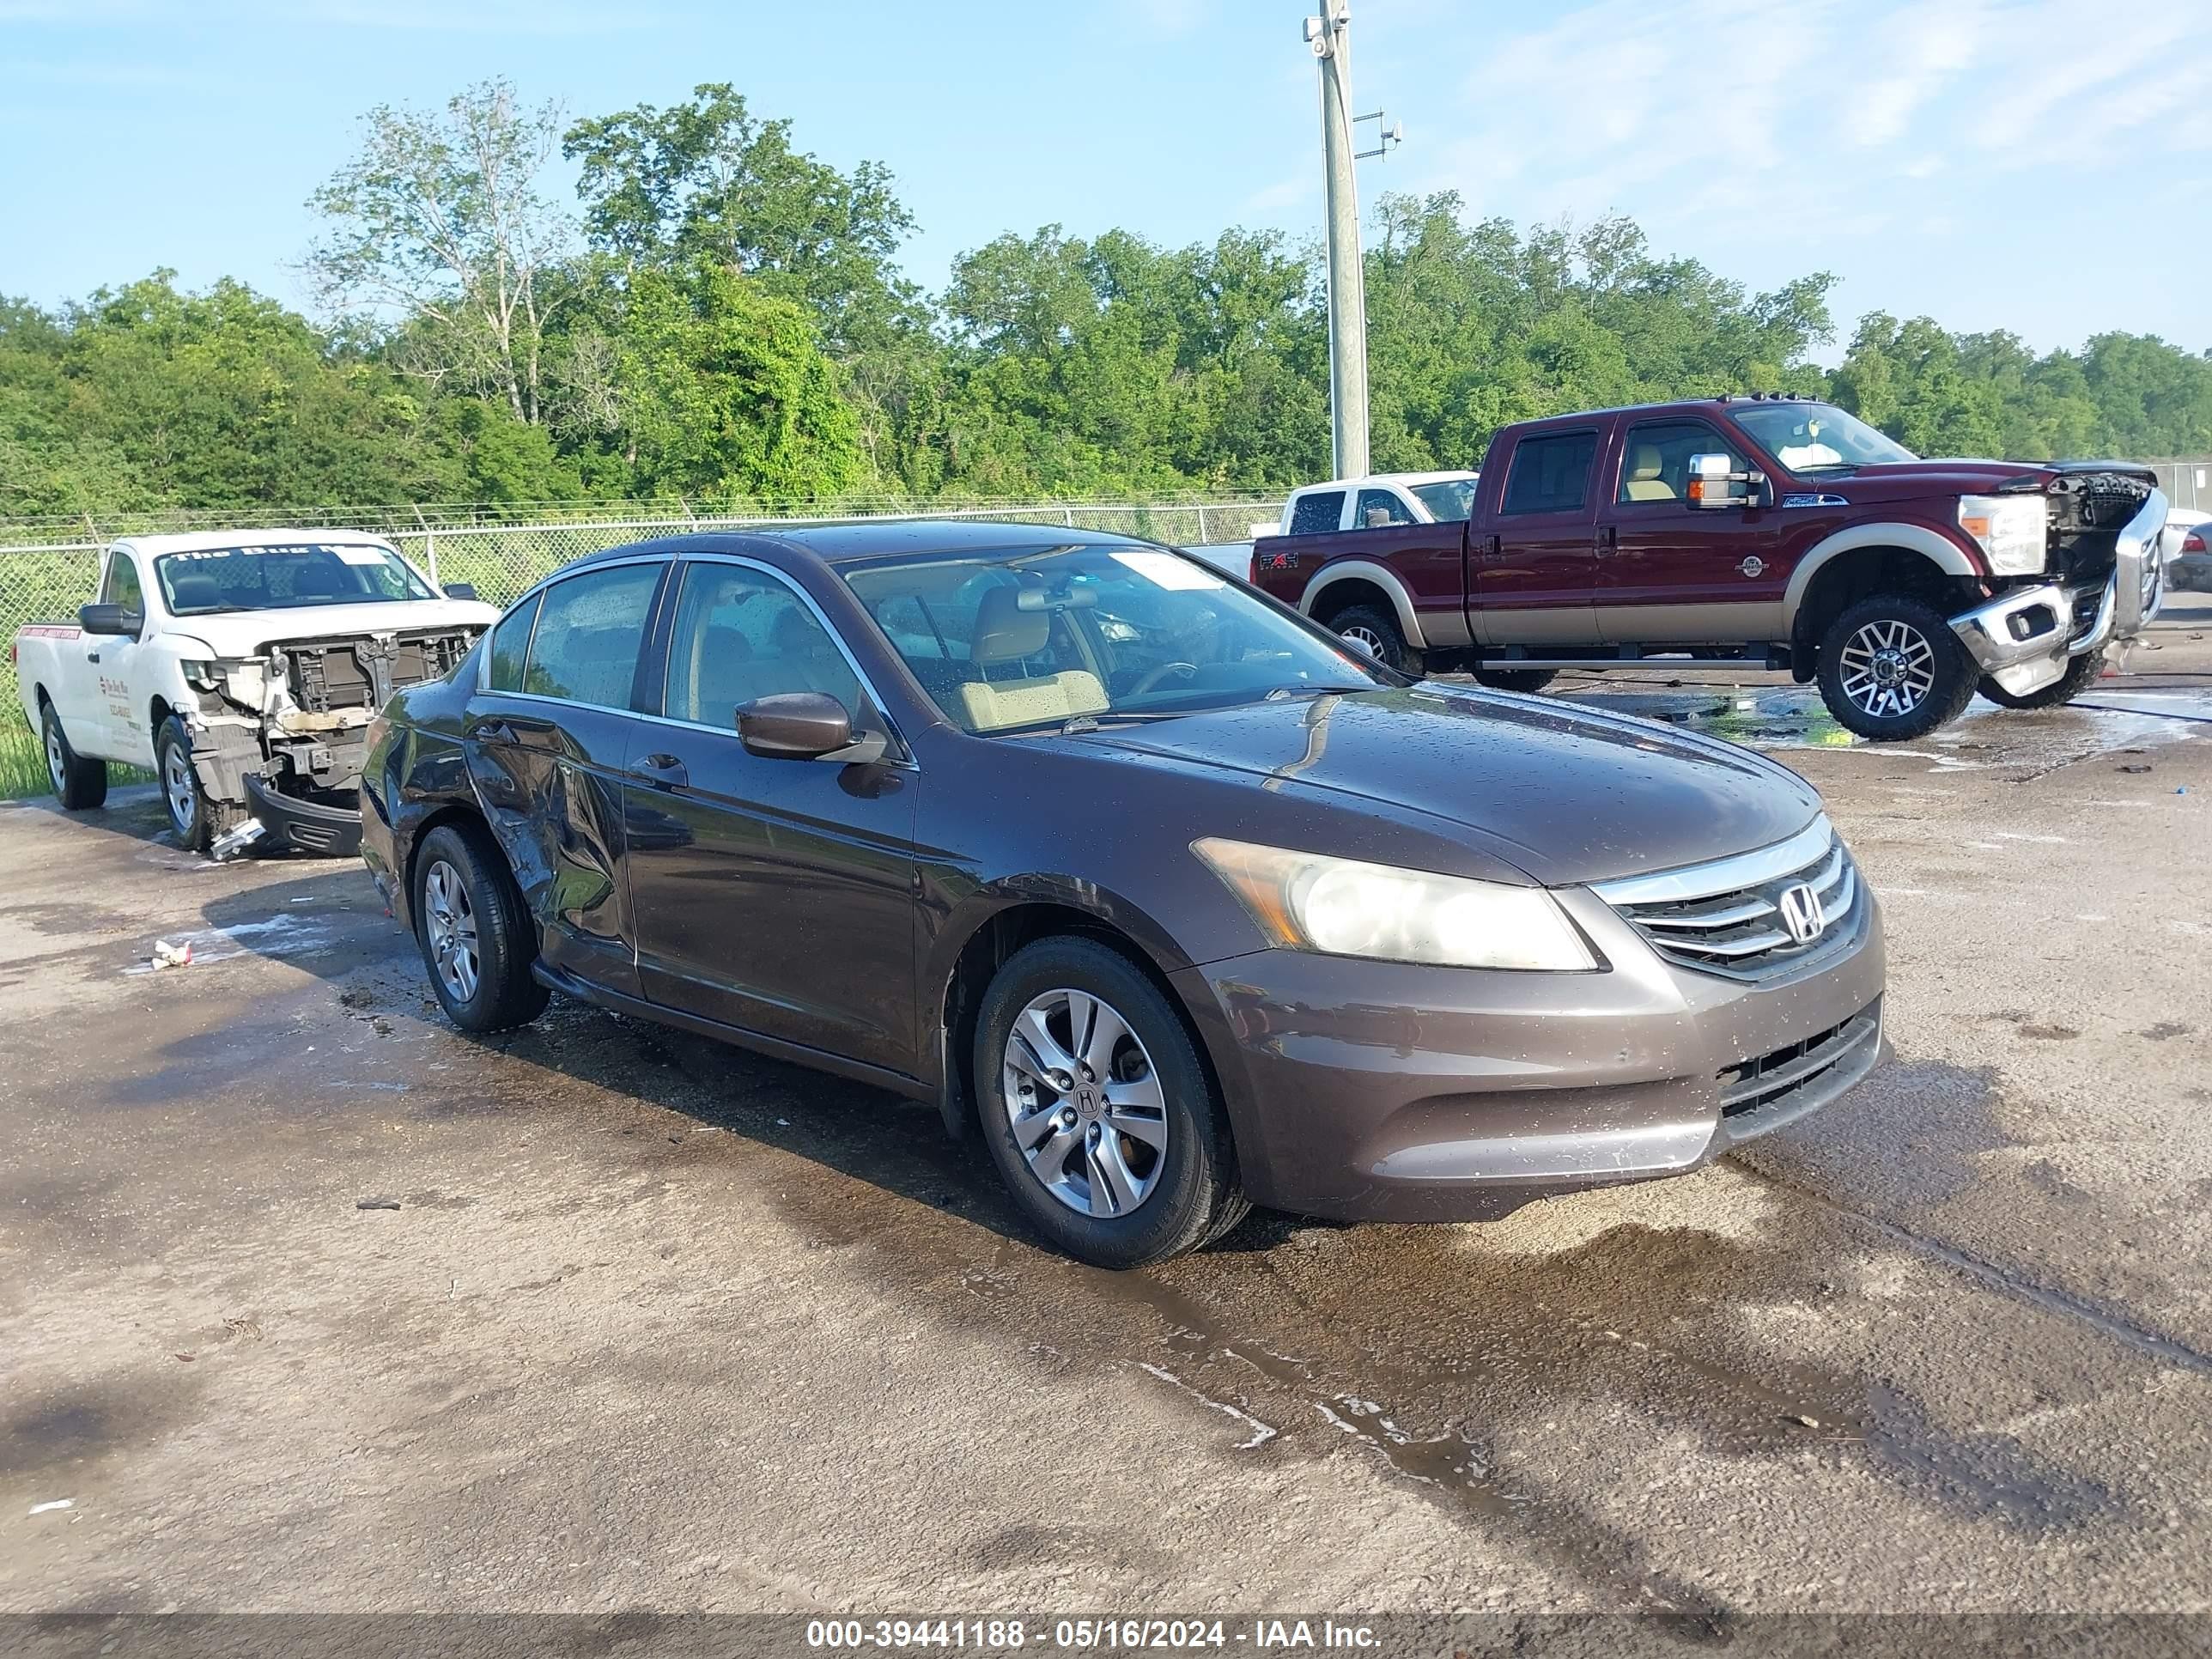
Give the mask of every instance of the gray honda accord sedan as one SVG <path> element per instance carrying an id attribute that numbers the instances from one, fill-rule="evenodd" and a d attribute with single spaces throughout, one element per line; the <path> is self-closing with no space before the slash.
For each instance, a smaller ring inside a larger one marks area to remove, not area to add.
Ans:
<path id="1" fill-rule="evenodd" d="M 562 568 L 524 595 L 450 677 L 401 691 L 381 716 L 363 778 L 364 855 L 456 1024 L 481 1032 L 532 1018 L 552 990 L 933 1101 L 953 1135 L 980 1138 L 1030 1221 L 1069 1254 L 1113 1267 L 1156 1261 L 1218 1237 L 1255 1203 L 1340 1218 L 1480 1219 L 1560 1189 L 1682 1173 L 1832 1100 L 1869 1071 L 1879 1052 L 1884 953 L 1879 908 L 1807 783 L 1761 756 L 1670 728 L 1525 696 L 1413 680 L 1369 659 L 1264 595 L 1171 550 L 1121 538 L 1036 526 L 915 522 L 695 535 L 614 550 Z"/>

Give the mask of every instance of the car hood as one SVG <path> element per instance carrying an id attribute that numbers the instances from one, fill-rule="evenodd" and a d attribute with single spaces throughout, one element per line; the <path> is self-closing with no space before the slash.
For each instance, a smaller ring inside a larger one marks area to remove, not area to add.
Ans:
<path id="1" fill-rule="evenodd" d="M 411 633 L 461 627 L 487 629 L 498 620 L 500 612 L 489 604 L 469 600 L 442 599 L 329 605 L 173 617 L 163 631 L 205 641 L 219 657 L 256 655 L 270 641 L 305 641 L 396 632 Z"/>
<path id="2" fill-rule="evenodd" d="M 2036 463 L 1971 459 L 1928 459 L 1910 461 L 1863 465 L 1845 471 L 1810 471 L 1793 475 L 1811 483 L 1844 481 L 1915 487 L 1934 493 L 1976 493 L 1991 490 L 2013 481 L 2033 479 L 2045 489 L 2060 476 L 2085 473 L 2121 473 L 2154 482 L 2156 475 L 2139 464 L 2117 461 L 2056 461 Z"/>
<path id="3" fill-rule="evenodd" d="M 1549 886 L 1581 884 L 1720 859 L 1772 843 L 1802 830 L 1820 809 L 1817 793 L 1792 772 L 1749 750 L 1642 720 L 1604 714 L 1555 701 L 1425 684 L 1254 704 L 1091 734 L 1081 741 L 1132 756 L 1153 757 L 1249 775 L 1268 789 L 1290 789 L 1387 805 L 1452 827 L 1458 838 Z"/>

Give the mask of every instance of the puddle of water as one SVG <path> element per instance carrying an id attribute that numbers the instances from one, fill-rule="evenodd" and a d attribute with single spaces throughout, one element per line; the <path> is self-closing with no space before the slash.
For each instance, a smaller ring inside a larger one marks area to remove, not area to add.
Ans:
<path id="1" fill-rule="evenodd" d="M 144 958 L 122 970 L 130 977 L 159 972 L 178 972 L 251 954 L 277 958 L 320 953 L 334 944 L 334 931 L 318 918 L 279 915 L 260 921 L 236 923 L 222 927 L 181 931 L 161 936 L 170 945 L 191 947 L 191 961 L 183 969 L 155 967 L 149 943 Z"/>

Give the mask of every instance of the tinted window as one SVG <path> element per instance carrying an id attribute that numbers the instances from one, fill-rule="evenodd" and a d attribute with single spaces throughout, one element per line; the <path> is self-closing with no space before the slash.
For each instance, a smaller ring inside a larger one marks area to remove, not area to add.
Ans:
<path id="1" fill-rule="evenodd" d="M 567 579 L 544 590 L 538 623 L 530 645 L 523 689 L 532 694 L 610 708 L 627 708 L 651 602 L 662 570 L 659 564 L 627 565 Z"/>
<path id="2" fill-rule="evenodd" d="M 1431 517 L 1439 523 L 1465 521 L 1472 516 L 1477 479 L 1472 477 L 1413 485 L 1413 493 L 1428 510 Z"/>
<path id="3" fill-rule="evenodd" d="M 1595 432 L 1577 432 L 1523 438 L 1517 445 L 1506 484 L 1503 512 L 1508 514 L 1569 511 L 1582 508 L 1588 498 L 1588 485 L 1597 441 Z"/>
<path id="4" fill-rule="evenodd" d="M 1341 489 L 1311 493 L 1301 497 L 1296 504 L 1288 534 L 1307 534 L 1336 531 L 1340 526 L 1345 496 Z"/>
<path id="5" fill-rule="evenodd" d="M 128 611 L 143 613 L 143 591 L 134 562 L 129 555 L 118 552 L 111 554 L 104 590 L 105 602 L 120 605 Z"/>
<path id="6" fill-rule="evenodd" d="M 834 639 L 803 598 L 780 579 L 745 567 L 703 563 L 688 568 L 672 633 L 665 705 L 667 716 L 731 728 L 738 705 L 781 692 L 818 691 L 835 696 L 854 719 L 860 718 L 861 698 L 857 678 Z"/>
<path id="7" fill-rule="evenodd" d="M 494 690 L 518 691 L 523 689 L 525 657 L 543 596 L 535 595 L 507 614 L 494 629 L 490 647 L 489 688 Z"/>
<path id="8" fill-rule="evenodd" d="M 1703 453 L 1726 453 L 1730 457 L 1730 471 L 1747 471 L 1751 464 L 1729 445 L 1716 428 L 1700 421 L 1646 422 L 1629 428 L 1624 445 L 1620 479 L 1616 495 L 1619 503 L 1685 501 L 1691 457 Z"/>
<path id="9" fill-rule="evenodd" d="M 1354 517 L 1354 527 L 1378 527 L 1413 523 L 1413 515 L 1395 491 L 1382 489 L 1363 489 L 1358 495 Z"/>
<path id="10" fill-rule="evenodd" d="M 430 599 L 435 597 L 426 583 L 389 549 L 368 544 L 302 544 L 206 549 L 163 555 L 155 560 L 155 573 L 172 614 L 188 615 L 235 611 Z"/>

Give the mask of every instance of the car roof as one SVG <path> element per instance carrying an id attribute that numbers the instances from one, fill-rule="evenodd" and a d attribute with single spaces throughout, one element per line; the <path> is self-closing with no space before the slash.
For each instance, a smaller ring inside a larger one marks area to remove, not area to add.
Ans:
<path id="1" fill-rule="evenodd" d="M 131 536 L 118 538 L 114 546 L 126 547 L 149 556 L 247 547 L 314 544 L 371 545 L 393 551 L 390 541 L 365 531 L 277 526 L 274 528 L 217 530 Z"/>
<path id="2" fill-rule="evenodd" d="M 1357 478 L 1338 479 L 1303 486 L 1291 493 L 1295 495 L 1321 490 L 1343 489 L 1376 484 L 1412 486 L 1437 483 L 1472 481 L 1479 477 L 1479 469 L 1371 473 Z"/>
<path id="3" fill-rule="evenodd" d="M 687 553 L 753 551 L 765 544 L 811 555 L 832 566 L 886 557 L 939 556 L 951 553 L 1091 544 L 1116 546 L 1148 545 L 1137 538 L 1056 525 L 939 518 L 935 519 L 885 519 L 738 530 L 706 530 L 628 544 L 582 556 L 564 568 L 574 568 L 615 558 L 651 555 L 674 556 Z"/>

